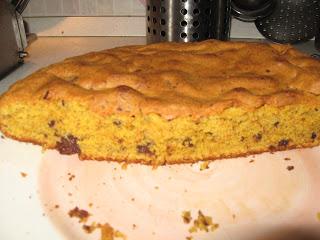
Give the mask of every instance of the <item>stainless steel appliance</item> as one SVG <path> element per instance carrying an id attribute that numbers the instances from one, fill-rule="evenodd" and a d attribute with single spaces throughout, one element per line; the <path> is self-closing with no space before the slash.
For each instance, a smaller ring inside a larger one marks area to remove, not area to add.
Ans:
<path id="1" fill-rule="evenodd" d="M 209 38 L 213 38 L 223 40 L 228 40 L 230 31 L 230 19 L 231 15 L 230 0 L 160 0 L 147 0 L 146 3 L 147 27 L 147 42 L 150 43 L 164 41 L 175 41 L 186 42 L 204 40 Z"/>
<path id="2" fill-rule="evenodd" d="M 28 2 L 23 0 L 15 1 L 0 0 L 0 64 L 0 79 L 9 72 L 23 62 L 23 58 L 28 54 L 24 51 L 27 46 L 27 40 L 23 20 L 21 14 Z"/>

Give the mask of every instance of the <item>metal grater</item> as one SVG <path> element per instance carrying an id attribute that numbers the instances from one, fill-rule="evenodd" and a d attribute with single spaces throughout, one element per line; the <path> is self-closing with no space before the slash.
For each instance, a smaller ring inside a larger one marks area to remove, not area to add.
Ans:
<path id="1" fill-rule="evenodd" d="M 213 38 L 223 40 L 229 39 L 230 31 L 230 0 L 147 0 L 146 8 L 147 34 L 147 42 L 150 43 L 166 41 L 188 42 L 193 41 L 198 41 Z"/>

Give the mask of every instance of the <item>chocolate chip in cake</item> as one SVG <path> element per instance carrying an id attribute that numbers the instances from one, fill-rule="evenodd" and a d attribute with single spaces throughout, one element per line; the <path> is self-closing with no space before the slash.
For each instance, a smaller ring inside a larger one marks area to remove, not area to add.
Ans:
<path id="1" fill-rule="evenodd" d="M 268 148 L 271 153 L 275 152 L 277 149 L 275 146 L 271 145 L 270 144 L 269 148 Z"/>
<path id="2" fill-rule="evenodd" d="M 167 152 L 168 156 L 171 156 L 172 155 L 174 151 L 174 147 L 170 145 L 167 145 L 166 148 L 166 154 Z"/>
<path id="3" fill-rule="evenodd" d="M 312 132 L 311 137 L 312 141 L 313 140 L 317 138 L 317 134 L 314 132 Z"/>
<path id="4" fill-rule="evenodd" d="M 116 119 L 116 120 L 113 121 L 113 124 L 119 127 L 123 124 L 122 123 L 121 121 Z"/>
<path id="5" fill-rule="evenodd" d="M 65 101 L 63 99 L 61 102 L 62 106 L 65 106 Z"/>
<path id="6" fill-rule="evenodd" d="M 47 90 L 44 95 L 43 98 L 45 100 L 47 100 L 49 95 L 49 90 Z"/>
<path id="7" fill-rule="evenodd" d="M 213 133 L 211 132 L 205 132 L 205 134 L 206 138 L 207 138 L 212 141 L 215 141 L 215 137 Z"/>
<path id="8" fill-rule="evenodd" d="M 193 145 L 192 140 L 190 137 L 188 137 L 184 139 L 182 143 L 183 146 L 188 147 L 194 147 L 194 143 Z"/>
<path id="9" fill-rule="evenodd" d="M 137 149 L 136 147 L 138 153 L 141 153 L 152 156 L 153 154 L 154 156 L 154 151 L 153 153 L 150 149 L 150 145 L 152 144 L 148 143 L 147 144 L 141 145 L 137 145 Z"/>
<path id="10" fill-rule="evenodd" d="M 48 124 L 48 125 L 50 128 L 54 127 L 55 123 L 54 119 L 53 121 L 52 119 Z"/>
<path id="11" fill-rule="evenodd" d="M 133 90 L 130 86 L 122 85 L 120 85 L 115 88 L 119 91 L 117 92 L 124 93 L 129 92 Z"/>
<path id="12" fill-rule="evenodd" d="M 259 133 L 257 134 L 256 134 L 253 136 L 255 141 L 257 142 L 261 141 L 262 137 L 262 135 L 263 134 Z"/>
<path id="13" fill-rule="evenodd" d="M 70 155 L 71 154 L 76 154 L 81 152 L 80 148 L 77 142 L 78 139 L 72 135 L 68 135 L 67 137 L 61 137 L 60 141 L 56 143 L 56 147 L 58 151 L 62 154 Z"/>
<path id="14" fill-rule="evenodd" d="M 288 146 L 289 142 L 289 140 L 287 139 L 283 139 L 279 141 L 278 144 L 279 147 L 284 147 Z"/>
<path id="15" fill-rule="evenodd" d="M 278 121 L 274 123 L 274 126 L 277 128 L 280 122 Z"/>

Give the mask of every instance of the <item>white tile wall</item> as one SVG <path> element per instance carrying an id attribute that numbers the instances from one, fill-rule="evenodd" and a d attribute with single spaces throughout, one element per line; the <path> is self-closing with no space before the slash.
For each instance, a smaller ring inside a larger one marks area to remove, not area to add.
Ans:
<path id="1" fill-rule="evenodd" d="M 25 11 L 23 15 L 29 17 L 54 16 L 141 16 L 145 15 L 145 9 L 143 3 L 142 5 L 143 0 L 31 0 Z"/>
<path id="2" fill-rule="evenodd" d="M 145 36 L 145 8 L 143 3 L 147 0 L 30 0 L 30 3 L 23 14 L 30 26 L 31 31 L 38 34 L 38 36 Z M 263 38 L 256 29 L 253 23 L 246 23 L 234 20 L 232 24 L 231 33 L 231 37 L 238 38 Z"/>

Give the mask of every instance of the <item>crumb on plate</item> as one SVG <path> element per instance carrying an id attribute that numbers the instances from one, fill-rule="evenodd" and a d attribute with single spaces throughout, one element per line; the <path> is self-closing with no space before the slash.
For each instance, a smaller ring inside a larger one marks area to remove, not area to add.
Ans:
<path id="1" fill-rule="evenodd" d="M 206 169 L 209 169 L 209 161 L 203 161 L 205 162 L 201 162 L 200 165 L 200 171 L 202 171 Z"/>
<path id="2" fill-rule="evenodd" d="M 190 223 L 192 219 L 190 211 L 183 211 L 182 213 L 182 217 L 183 221 L 185 224 L 189 224 Z"/>
<path id="3" fill-rule="evenodd" d="M 193 222 L 193 227 L 192 225 L 189 229 L 189 232 L 192 233 L 200 231 L 204 231 L 207 232 L 216 230 L 219 226 L 218 224 L 214 223 L 213 222 L 212 217 L 208 216 L 205 216 L 199 209 L 198 213 L 198 217 Z"/>
<path id="4" fill-rule="evenodd" d="M 80 209 L 77 207 L 75 207 L 75 208 L 69 211 L 68 214 L 72 219 L 74 217 L 79 219 L 79 222 L 86 222 L 88 219 L 90 215 L 87 210 Z"/>
<path id="5" fill-rule="evenodd" d="M 290 171 L 292 171 L 294 168 L 294 166 L 287 166 L 287 170 Z"/>

